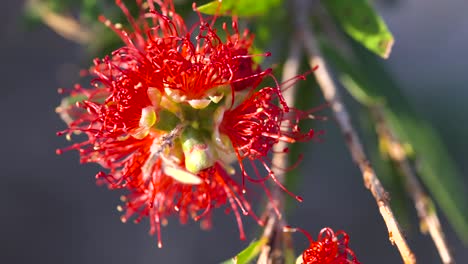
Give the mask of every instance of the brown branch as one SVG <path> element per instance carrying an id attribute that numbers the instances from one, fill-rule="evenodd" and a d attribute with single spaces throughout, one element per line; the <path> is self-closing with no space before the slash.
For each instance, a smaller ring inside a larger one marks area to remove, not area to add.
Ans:
<path id="1" fill-rule="evenodd" d="M 298 32 L 302 34 L 303 41 L 306 50 L 309 56 L 309 63 L 311 68 L 319 66 L 314 72 L 317 81 L 323 93 L 325 98 L 329 103 L 334 113 L 337 123 L 343 134 L 354 161 L 360 168 L 366 188 L 370 190 L 376 201 L 382 216 L 387 226 L 390 241 L 396 245 L 400 253 L 404 263 L 416 263 L 415 256 L 409 247 L 395 218 L 388 202 L 388 195 L 377 177 L 375 172 L 368 160 L 355 130 L 350 121 L 350 118 L 345 106 L 342 101 L 339 93 L 332 79 L 327 66 L 319 48 L 312 29 L 308 24 L 306 10 L 306 2 L 300 0 L 296 0 L 296 9 L 294 13 L 296 18 L 296 25 Z"/>
<path id="2" fill-rule="evenodd" d="M 277 225 L 277 217 L 274 215 L 270 215 L 272 216 L 268 216 L 268 219 L 262 235 L 262 239 L 267 239 L 268 243 L 267 243 L 262 247 L 261 251 L 257 260 L 257 264 L 265 264 L 270 263 L 271 244 L 274 234 L 275 225 Z M 267 210 L 269 210 L 268 214 L 269 213 L 270 213 L 272 209 L 268 206 Z"/>
<path id="3" fill-rule="evenodd" d="M 441 228 L 434 204 L 430 197 L 425 192 L 413 170 L 406 153 L 402 144 L 387 124 L 383 110 L 380 106 L 371 107 L 371 111 L 377 123 L 377 132 L 380 138 L 385 140 L 388 154 L 398 167 L 402 174 L 405 185 L 408 193 L 411 197 L 415 205 L 420 222 L 422 232 L 425 233 L 429 232 L 434 243 L 444 264 L 450 264 L 454 263 L 453 257 L 452 257 L 446 242 L 444 234 Z"/>
<path id="4" fill-rule="evenodd" d="M 40 17 L 44 23 L 58 34 L 63 37 L 69 40 L 76 42 L 80 44 L 87 44 L 91 41 L 92 35 L 91 31 L 84 26 L 77 20 L 71 16 L 61 14 L 54 12 L 49 8 L 45 4 L 38 0 L 30 0 L 28 4 Z"/>
<path id="5" fill-rule="evenodd" d="M 417 212 L 420 219 L 421 229 L 423 233 L 429 232 L 435 244 L 443 263 L 446 264 L 454 263 L 453 258 L 449 250 L 432 200 L 425 192 L 414 172 L 402 145 L 388 125 L 384 117 L 383 108 L 376 106 L 370 108 L 377 123 L 377 132 L 387 143 L 389 157 L 396 163 L 402 174 L 408 193 L 414 201 Z M 346 56 L 348 60 L 354 60 L 354 55 L 345 42 L 342 36 L 338 31 L 335 24 L 331 19 L 324 9 L 322 5 L 319 4 L 315 6 L 314 11 L 317 15 L 331 41 L 330 42 L 341 54 Z"/>

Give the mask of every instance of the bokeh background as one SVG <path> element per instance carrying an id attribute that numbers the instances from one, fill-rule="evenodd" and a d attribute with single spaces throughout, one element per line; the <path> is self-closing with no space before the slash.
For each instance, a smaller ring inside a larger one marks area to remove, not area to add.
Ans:
<path id="1" fill-rule="evenodd" d="M 2 15 L 0 19 L 0 70 L 1 76 L 0 117 L 2 121 L 0 154 L 1 177 L 0 186 L 0 263 L 38 263 L 57 264 L 110 263 L 218 263 L 240 251 L 256 234 L 256 225 L 246 217 L 248 241 L 240 241 L 234 218 L 221 212 L 214 217 L 214 229 L 202 232 L 195 222 L 182 227 L 175 218 L 163 231 L 164 249 L 157 249 L 156 238 L 147 234 L 148 226 L 146 222 L 138 225 L 121 223 L 116 208 L 120 194 L 95 185 L 94 176 L 98 168 L 92 165 L 80 166 L 76 152 L 60 156 L 55 155 L 55 149 L 66 145 L 64 138 L 56 137 L 55 132 L 66 127 L 54 112 L 61 98 L 56 91 L 58 87 L 71 87 L 78 79 L 78 71 L 84 64 L 83 48 L 62 38 L 43 25 L 31 31 L 25 28 L 21 18 L 23 1 L 2 1 Z M 467 109 L 468 84 L 468 2 L 463 0 L 402 0 L 381 2 L 378 6 L 394 35 L 396 42 L 388 66 L 418 111 L 438 129 L 465 178 L 468 171 Z M 362 263 L 401 263 L 398 252 L 388 240 L 386 228 L 371 195 L 363 186 L 360 173 L 354 165 L 333 120 L 321 124 L 326 131 L 322 143 L 310 143 L 300 169 L 304 179 L 298 192 L 306 200 L 289 215 L 289 223 L 309 230 L 315 235 L 324 226 L 346 230 L 351 237 L 351 245 Z M 415 213 L 411 224 L 405 231 L 420 263 L 441 263 L 430 238 L 419 233 Z M 458 263 L 468 263 L 468 252 L 442 216 L 442 221 L 451 248 Z M 304 249 L 308 243 L 302 235 L 295 235 L 297 249 Z"/>

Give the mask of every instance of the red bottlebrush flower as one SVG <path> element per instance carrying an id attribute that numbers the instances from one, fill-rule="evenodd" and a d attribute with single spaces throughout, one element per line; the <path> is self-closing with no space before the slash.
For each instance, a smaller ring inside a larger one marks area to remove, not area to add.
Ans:
<path id="1" fill-rule="evenodd" d="M 269 176 L 283 189 L 291 195 L 295 196 L 284 188 L 276 179 L 268 164 L 267 157 L 273 146 L 280 141 L 284 141 L 291 143 L 310 140 L 314 135 L 313 129 L 303 134 L 299 129 L 298 124 L 301 119 L 308 118 L 309 113 L 295 109 L 285 109 L 279 106 L 277 100 L 279 95 L 277 89 L 266 87 L 250 95 L 237 106 L 227 110 L 223 114 L 222 120 L 219 125 L 219 132 L 230 140 L 224 144 L 231 144 L 235 152 L 242 169 L 243 176 L 255 181 L 259 181 L 248 176 L 243 167 L 243 161 L 246 157 L 251 160 L 259 160 L 267 171 Z M 302 200 L 300 197 L 296 196 L 297 200 Z"/>
<path id="2" fill-rule="evenodd" d="M 229 204 L 228 211 L 233 211 L 239 227 L 241 239 L 245 237 L 242 225 L 240 211 L 257 219 L 244 195 L 245 185 L 240 186 L 233 178 L 234 172 L 230 165 L 237 158 L 240 164 L 243 176 L 263 184 L 263 179 L 255 180 L 247 175 L 242 163 L 247 157 L 250 161 L 259 160 L 272 178 L 276 181 L 267 161 L 267 156 L 273 145 L 280 141 L 294 142 L 308 140 L 313 136 L 313 131 L 301 133 L 297 123 L 309 113 L 290 108 L 285 104 L 279 88 L 264 88 L 255 92 L 256 87 L 271 70 L 262 71 L 249 53 L 254 37 L 247 31 L 240 33 L 235 19 L 230 30 L 224 25 L 225 41 L 218 36 L 213 26 L 215 18 L 207 22 L 199 13 L 200 21 L 188 30 L 183 19 L 176 13 L 171 0 L 138 0 L 141 10 L 138 18 L 133 18 L 123 3 L 117 0 L 117 4 L 127 16 L 132 30 L 126 30 L 119 24 L 113 24 L 101 16 L 101 20 L 121 37 L 126 45 L 103 59 L 96 59 L 89 73 L 93 77 L 92 88 L 77 86 L 56 110 L 69 127 L 58 134 L 66 134 L 69 140 L 73 134 L 83 134 L 88 139 L 57 151 L 78 150 L 82 163 L 92 162 L 100 164 L 107 172 L 97 173 L 98 182 L 106 184 L 111 189 L 125 189 L 128 193 L 125 198 L 123 222 L 135 215 L 137 223 L 144 217 L 149 217 L 151 228 L 150 233 L 156 233 L 161 246 L 160 225 L 165 223 L 170 216 L 177 216 L 183 224 L 190 219 L 201 220 L 204 227 L 211 226 L 211 210 Z"/>
<path id="3" fill-rule="evenodd" d="M 160 1 L 148 0 L 141 4 L 141 13 L 136 19 L 132 17 L 123 3 L 117 0 L 117 4 L 127 16 L 132 32 L 124 30 L 120 24 L 113 24 L 102 16 L 101 20 L 121 37 L 126 45 L 103 59 L 96 59 L 88 74 L 94 77 L 91 88 L 84 88 L 78 85 L 56 110 L 70 127 L 57 134 L 66 134 L 69 140 L 73 134 L 84 134 L 88 139 L 57 151 L 78 150 L 82 163 L 92 162 L 99 164 L 109 172 L 97 173 L 98 182 L 106 184 L 112 189 L 126 189 L 129 193 L 126 197 L 124 220 L 135 214 L 138 222 L 143 216 L 150 216 L 151 233 L 157 232 L 160 245 L 160 223 L 176 214 L 183 224 L 190 218 L 203 220 L 204 227 L 210 227 L 211 210 L 229 203 L 238 223 L 241 238 L 245 238 L 239 210 L 245 215 L 249 214 L 256 218 L 240 188 L 227 172 L 230 165 L 221 160 L 214 143 L 205 135 L 213 132 L 214 128 L 202 123 L 209 119 L 226 95 L 234 95 L 235 91 L 255 87 L 268 71 L 262 71 L 248 53 L 254 37 L 246 31 L 240 35 L 236 21 L 232 24 L 233 34 L 224 26 L 227 36 L 225 42 L 218 36 L 215 29 L 200 16 L 200 22 L 192 28 L 197 29 L 188 31 L 184 21 L 175 11 L 171 0 Z M 214 107 L 206 107 L 211 102 L 215 103 Z M 150 10 L 144 10 L 143 6 L 147 6 Z M 157 5 L 160 11 L 154 11 Z M 195 37 L 195 43 L 190 42 Z"/>
<path id="4" fill-rule="evenodd" d="M 296 231 L 297 230 L 306 235 L 310 243 L 309 248 L 304 251 L 302 255 L 302 264 L 360 264 L 354 253 L 349 247 L 349 236 L 342 230 L 335 232 L 330 228 L 323 228 L 320 232 L 316 241 L 312 238 L 310 234 L 303 229 L 286 227 L 286 230 Z"/>

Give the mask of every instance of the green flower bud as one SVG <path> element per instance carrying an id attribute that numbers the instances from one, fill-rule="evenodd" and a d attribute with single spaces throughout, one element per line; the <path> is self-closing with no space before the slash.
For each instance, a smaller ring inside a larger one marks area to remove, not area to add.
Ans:
<path id="1" fill-rule="evenodd" d="M 185 164 L 187 171 L 195 174 L 206 168 L 210 167 L 214 165 L 214 157 L 215 155 L 214 150 L 207 142 L 203 137 L 200 131 L 194 128 L 189 126 L 183 131 L 181 136 L 182 148 L 185 158 Z"/>

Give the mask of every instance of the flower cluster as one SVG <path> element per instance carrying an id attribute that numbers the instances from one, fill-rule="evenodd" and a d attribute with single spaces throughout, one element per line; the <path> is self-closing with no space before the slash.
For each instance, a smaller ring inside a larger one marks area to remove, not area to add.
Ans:
<path id="1" fill-rule="evenodd" d="M 332 229 L 327 227 L 321 230 L 316 241 L 315 241 L 308 232 L 299 228 L 293 228 L 292 231 L 299 231 L 306 235 L 310 243 L 309 247 L 304 251 L 301 257 L 302 261 L 298 260 L 297 263 L 308 264 L 357 264 L 361 263 L 357 259 L 353 251 L 348 247 L 349 240 L 349 236 L 343 231 L 334 232 Z M 286 227 L 286 230 L 291 230 L 291 227 Z"/>
<path id="2" fill-rule="evenodd" d="M 247 31 L 240 32 L 235 18 L 230 27 L 223 25 L 223 34 L 218 34 L 214 26 L 215 18 L 208 19 L 199 14 L 199 22 L 187 29 L 185 22 L 175 11 L 172 0 L 155 0 L 139 1 L 140 13 L 136 18 L 132 17 L 128 9 L 120 0 L 115 1 L 127 17 L 131 28 L 126 29 L 120 24 L 113 24 L 103 16 L 99 19 L 119 35 L 125 45 L 102 59 L 95 59 L 89 73 L 93 78 L 90 89 L 76 85 L 63 100 L 57 111 L 69 128 L 58 133 L 70 139 L 73 134 L 82 134 L 86 136 L 86 140 L 57 151 L 78 150 L 82 163 L 99 163 L 107 172 L 97 173 L 98 182 L 105 184 L 112 189 L 125 189 L 129 193 L 121 199 L 125 203 L 117 208 L 123 212 L 122 222 L 132 219 L 137 222 L 147 216 L 150 221 L 152 234 L 156 233 L 161 247 L 160 226 L 165 224 L 169 216 L 177 215 L 183 224 L 190 219 L 202 221 L 202 226 L 208 228 L 211 224 L 211 210 L 228 204 L 238 223 L 241 238 L 245 238 L 240 214 L 255 216 L 245 194 L 246 190 L 244 179 L 258 182 L 270 178 L 275 179 L 268 156 L 273 146 L 280 141 L 292 142 L 309 140 L 314 135 L 312 131 L 301 133 L 297 122 L 307 117 L 307 113 L 288 107 L 284 101 L 279 85 L 273 87 L 257 88 L 264 78 L 271 75 L 271 69 L 262 70 L 250 53 L 254 36 Z M 255 169 L 255 179 L 249 175 L 243 165 L 245 161 L 255 165 L 256 160 L 264 170 Z M 242 173 L 237 175 L 232 165 L 235 161 L 239 162 Z M 241 185 L 236 177 L 243 178 Z"/>

